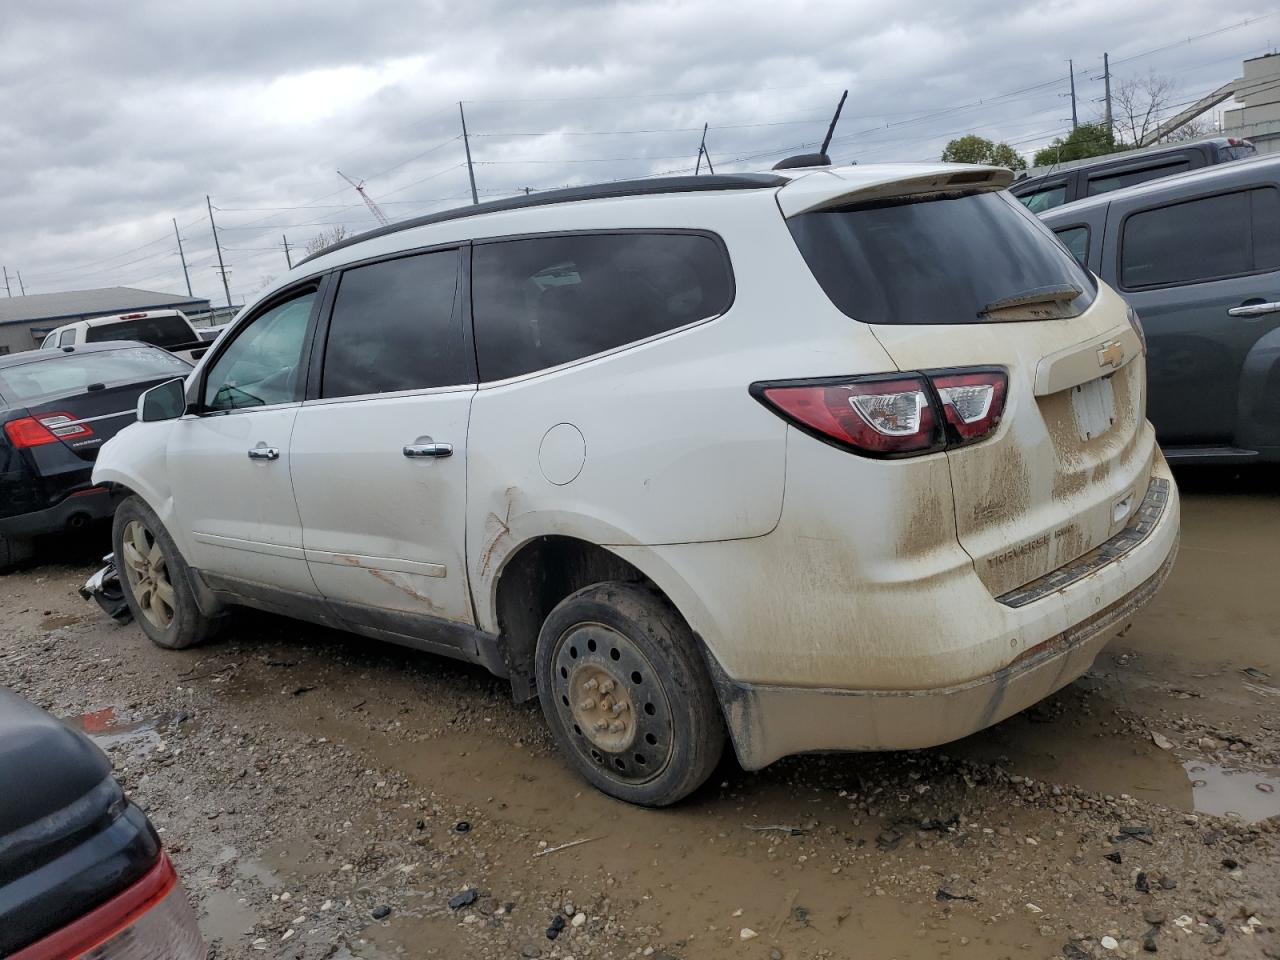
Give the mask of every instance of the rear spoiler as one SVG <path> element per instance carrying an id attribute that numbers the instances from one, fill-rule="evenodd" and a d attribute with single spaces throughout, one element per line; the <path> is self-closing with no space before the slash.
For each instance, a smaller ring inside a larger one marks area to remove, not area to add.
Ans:
<path id="1" fill-rule="evenodd" d="M 940 163 L 936 164 L 901 164 L 838 168 L 816 172 L 797 178 L 778 191 L 777 200 L 784 217 L 790 218 L 805 213 L 848 204 L 889 198 L 961 191 L 970 192 L 992 192 L 1006 189 L 1013 181 L 1012 171 L 1001 167 Z"/>

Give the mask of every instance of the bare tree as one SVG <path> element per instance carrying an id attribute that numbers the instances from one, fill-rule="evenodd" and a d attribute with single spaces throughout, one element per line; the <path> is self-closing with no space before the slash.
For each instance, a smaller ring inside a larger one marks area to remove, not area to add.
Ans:
<path id="1" fill-rule="evenodd" d="M 1174 79 L 1151 72 L 1145 77 L 1131 77 L 1119 80 L 1115 83 L 1112 95 L 1112 112 L 1118 140 L 1138 144 L 1144 136 L 1156 129 L 1160 122 L 1162 112 L 1170 105 L 1175 91 L 1176 83 Z"/>
<path id="2" fill-rule="evenodd" d="M 317 254 L 347 237 L 347 230 L 342 225 L 335 225 L 307 241 L 304 247 L 305 255 L 310 256 Z"/>
<path id="3" fill-rule="evenodd" d="M 1217 131 L 1216 126 L 1211 118 L 1202 116 L 1191 120 L 1172 131 L 1164 138 L 1167 143 L 1177 143 L 1198 140 L 1214 135 Z"/>

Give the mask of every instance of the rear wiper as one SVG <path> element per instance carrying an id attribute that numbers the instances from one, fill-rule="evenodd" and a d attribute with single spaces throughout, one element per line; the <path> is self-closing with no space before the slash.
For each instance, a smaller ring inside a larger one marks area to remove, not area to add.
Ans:
<path id="1" fill-rule="evenodd" d="M 986 305 L 977 315 L 982 316 L 1010 308 L 1021 307 L 1043 304 L 1060 304 L 1064 306 L 1082 295 L 1084 290 L 1072 284 L 1058 284 L 1032 288 L 992 302 Z"/>

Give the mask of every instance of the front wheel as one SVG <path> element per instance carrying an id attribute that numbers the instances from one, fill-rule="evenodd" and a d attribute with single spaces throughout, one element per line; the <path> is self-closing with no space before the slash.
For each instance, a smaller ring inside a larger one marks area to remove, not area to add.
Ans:
<path id="1" fill-rule="evenodd" d="M 113 545 L 124 595 L 134 619 L 153 642 L 166 649 L 183 649 L 201 643 L 212 635 L 215 622 L 199 611 L 190 581 L 190 570 L 154 511 L 138 497 L 131 496 L 118 506 L 113 523 Z"/>
<path id="2" fill-rule="evenodd" d="M 536 673 L 543 712 L 561 751 L 578 772 L 607 795 L 635 804 L 658 807 L 675 803 L 699 787 L 711 775 L 723 751 L 725 733 L 715 694 L 698 654 L 691 630 L 675 608 L 655 590 L 640 584 L 613 582 L 590 586 L 570 596 L 554 608 L 541 629 L 536 652 Z"/>

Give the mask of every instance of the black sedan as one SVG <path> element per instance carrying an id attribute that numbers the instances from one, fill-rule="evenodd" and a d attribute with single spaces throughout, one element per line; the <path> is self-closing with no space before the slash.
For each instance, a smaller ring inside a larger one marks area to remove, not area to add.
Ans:
<path id="1" fill-rule="evenodd" d="M 132 342 L 111 342 L 0 356 L 0 570 L 29 557 L 32 537 L 80 526 L 113 515 L 115 503 L 110 492 L 91 483 L 92 466 L 101 445 L 135 420 L 138 395 L 153 386 L 190 373 L 191 365 L 159 348 Z"/>
<path id="2" fill-rule="evenodd" d="M 206 955 L 191 906 L 156 833 L 146 816 L 129 801 L 111 774 L 111 763 L 89 739 L 11 692 L 0 687 L 0 800 L 0 956 L 16 960 L 70 960 L 74 958 L 203 960 Z"/>

